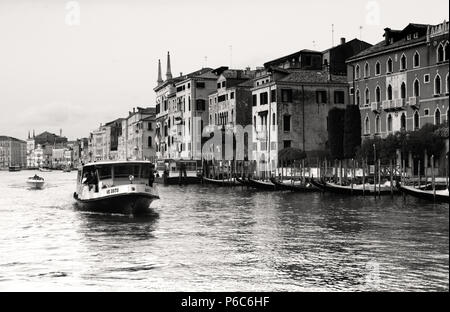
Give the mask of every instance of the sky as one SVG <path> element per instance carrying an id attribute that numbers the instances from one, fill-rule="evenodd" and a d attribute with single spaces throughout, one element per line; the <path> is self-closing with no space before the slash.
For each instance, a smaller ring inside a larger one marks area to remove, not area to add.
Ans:
<path id="1" fill-rule="evenodd" d="M 270 60 L 304 49 L 325 50 L 333 45 L 332 24 L 334 29 L 334 46 L 344 36 L 348 41 L 356 37 L 373 44 L 383 40 L 383 28 L 402 29 L 409 23 L 438 24 L 448 19 L 449 5 L 448 0 L 401 0 L 316 0 L 312 1 L 290 0 L 173 0 L 169 1 L 157 0 L 0 0 L 0 134 L 26 139 L 29 131 L 39 133 L 48 131 L 66 136 L 70 139 L 85 137 L 100 124 L 125 116 L 135 107 L 155 106 L 155 95 L 153 89 L 156 85 L 158 59 L 161 59 L 164 78 L 167 50 L 171 55 L 172 74 L 188 73 L 206 66 L 213 68 L 224 66 L 234 68 L 257 67 Z"/>

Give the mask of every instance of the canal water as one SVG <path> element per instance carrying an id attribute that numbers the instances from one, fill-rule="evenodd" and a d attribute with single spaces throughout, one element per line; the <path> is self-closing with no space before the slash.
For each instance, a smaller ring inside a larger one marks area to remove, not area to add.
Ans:
<path id="1" fill-rule="evenodd" d="M 212 186 L 158 186 L 161 199 L 152 203 L 153 213 L 139 217 L 78 212 L 73 205 L 76 173 L 51 172 L 38 174 L 45 177 L 48 186 L 43 190 L 28 190 L 25 181 L 27 177 L 34 175 L 34 171 L 4 172 L 0 174 L 0 291 L 12 290 L 43 291 L 49 290 L 164 291 L 432 291 L 449 289 L 449 207 L 445 204 L 436 205 L 409 197 L 383 198 L 351 198 L 327 194 L 303 194 L 284 192 L 266 193 L 239 188 L 220 188 Z"/>

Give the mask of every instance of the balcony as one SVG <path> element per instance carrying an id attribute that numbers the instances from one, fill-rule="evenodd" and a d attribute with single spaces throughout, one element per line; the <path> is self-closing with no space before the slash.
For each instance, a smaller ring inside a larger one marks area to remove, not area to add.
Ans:
<path id="1" fill-rule="evenodd" d="M 381 109 L 381 103 L 379 102 L 372 102 L 371 105 L 371 110 L 375 112 L 379 112 Z"/>
<path id="2" fill-rule="evenodd" d="M 391 108 L 395 105 L 393 105 L 393 100 L 386 100 L 382 101 L 382 109 L 387 111 L 393 109 Z"/>
<path id="3" fill-rule="evenodd" d="M 266 141 L 267 139 L 267 131 L 265 130 L 261 130 L 263 131 L 256 131 L 256 139 L 260 141 Z"/>
<path id="4" fill-rule="evenodd" d="M 404 98 L 400 98 L 395 100 L 395 107 L 396 109 L 400 109 L 404 107 L 405 107 L 406 103 L 406 99 Z"/>
<path id="5" fill-rule="evenodd" d="M 404 108 L 406 104 L 406 103 L 405 99 L 403 99 L 399 98 L 401 99 L 387 100 L 383 101 L 382 104 L 382 109 L 386 111 L 391 111 L 400 110 Z"/>
<path id="6" fill-rule="evenodd" d="M 411 106 L 413 108 L 418 109 L 420 108 L 420 104 L 419 99 L 418 97 L 410 97 L 409 100 L 409 106 Z"/>

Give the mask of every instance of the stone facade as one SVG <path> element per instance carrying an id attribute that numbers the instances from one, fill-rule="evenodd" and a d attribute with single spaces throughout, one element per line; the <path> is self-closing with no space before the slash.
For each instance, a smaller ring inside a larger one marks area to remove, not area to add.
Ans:
<path id="1" fill-rule="evenodd" d="M 25 168 L 27 164 L 27 142 L 12 137 L 6 136 L 0 136 L 0 169 L 4 170 L 9 168 L 9 166 L 19 166 Z"/>

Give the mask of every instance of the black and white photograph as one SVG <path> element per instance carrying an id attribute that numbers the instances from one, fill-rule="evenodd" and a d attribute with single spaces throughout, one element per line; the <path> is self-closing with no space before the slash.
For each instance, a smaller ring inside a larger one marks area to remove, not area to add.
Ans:
<path id="1" fill-rule="evenodd" d="M 400 0 L 258 0 L 0 0 L 0 292 L 97 292 L 187 293 L 172 300 L 172 311 L 198 307 L 199 311 L 247 308 L 260 311 L 277 308 L 272 295 L 285 293 L 338 292 L 449 292 L 449 2 L 445 0 L 412 1 Z"/>

